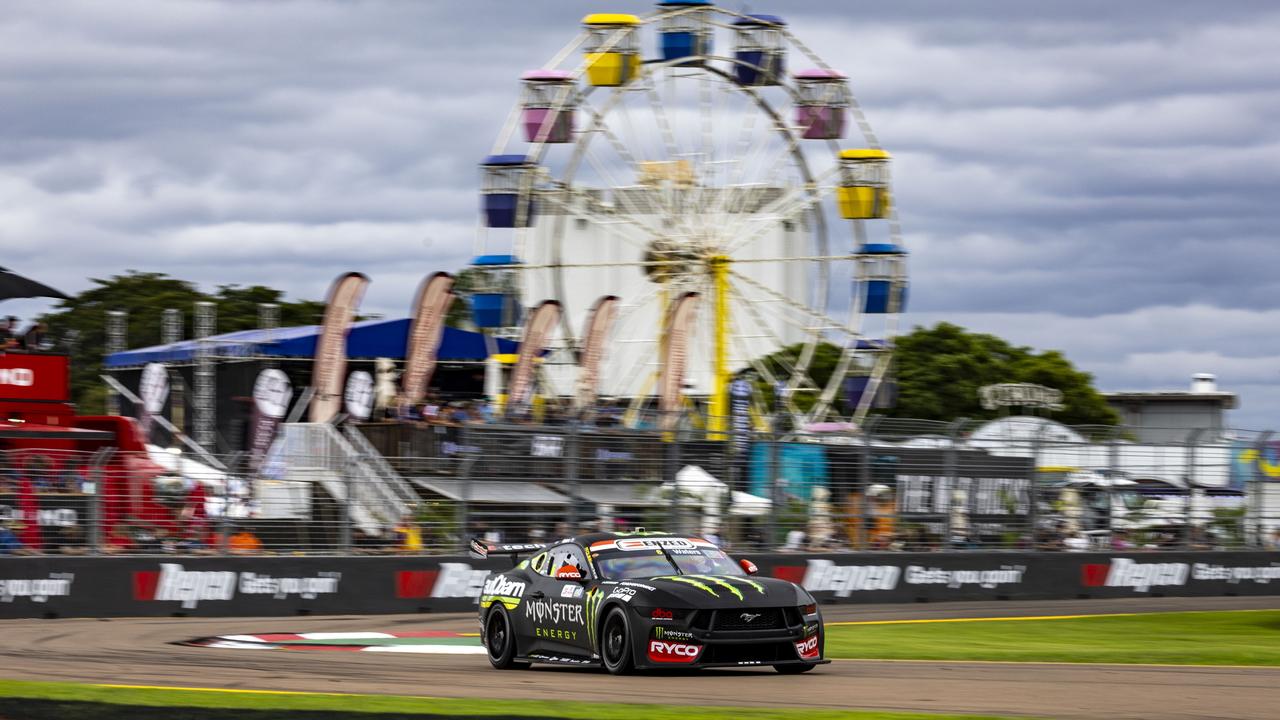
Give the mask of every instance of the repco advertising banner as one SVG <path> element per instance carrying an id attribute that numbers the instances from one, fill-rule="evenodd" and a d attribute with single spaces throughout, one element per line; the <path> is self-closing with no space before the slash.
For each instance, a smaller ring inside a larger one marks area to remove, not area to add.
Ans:
<path id="1" fill-rule="evenodd" d="M 363 614 L 473 611 L 490 570 L 511 567 L 505 558 L 482 561 L 464 557 L 43 557 L 0 557 L 0 618 L 37 617 L 210 616 L 282 616 L 300 614 Z M 979 553 L 743 554 L 759 566 L 761 574 L 800 583 L 822 603 L 868 603 L 998 599 L 1055 599 L 1085 597 L 1280 595 L 1280 554 L 1263 552 L 1213 553 L 1051 554 Z"/>

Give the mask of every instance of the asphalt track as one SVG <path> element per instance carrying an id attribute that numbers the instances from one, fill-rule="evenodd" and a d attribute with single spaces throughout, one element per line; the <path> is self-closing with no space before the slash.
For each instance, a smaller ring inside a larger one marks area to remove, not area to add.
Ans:
<path id="1" fill-rule="evenodd" d="M 1280 717 L 1280 668 L 1192 667 L 912 661 L 836 661 L 803 676 L 782 676 L 770 670 L 751 669 L 614 678 L 598 671 L 538 666 L 529 671 L 493 672 L 482 655 L 410 655 L 210 649 L 170 644 L 201 636 L 249 633 L 342 631 L 476 630 L 472 614 L 352 617 L 76 619 L 0 621 L 0 678 L 147 685 L 468 697 L 489 697 L 709 705 L 739 705 L 987 713 L 1055 718 L 1188 720 L 1204 718 L 1270 720 Z M 977 602 L 919 605 L 846 605 L 824 607 L 827 621 L 1095 614 L 1157 611 L 1278 608 L 1280 598 L 1150 598 L 1110 601 Z"/>

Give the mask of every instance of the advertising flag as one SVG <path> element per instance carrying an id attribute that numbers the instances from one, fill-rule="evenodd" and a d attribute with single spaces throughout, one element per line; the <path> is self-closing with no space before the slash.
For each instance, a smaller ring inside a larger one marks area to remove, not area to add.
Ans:
<path id="1" fill-rule="evenodd" d="M 168 372 L 164 365 L 160 363 L 149 363 L 144 368 L 141 375 L 139 390 L 139 397 L 141 401 L 139 409 L 139 421 L 143 438 L 149 442 L 153 417 L 162 413 L 170 391 Z"/>
<path id="2" fill-rule="evenodd" d="M 369 281 L 363 274 L 352 272 L 338 277 L 331 287 L 314 358 L 312 385 L 314 392 L 310 407 L 310 422 L 327 422 L 340 412 L 343 400 L 343 383 L 346 367 L 346 336 Z"/>
<path id="3" fill-rule="evenodd" d="M 438 351 L 444 328 L 445 316 L 455 296 L 452 292 L 454 278 L 446 272 L 437 272 L 426 279 L 420 284 L 414 304 L 414 314 L 407 341 L 405 368 L 402 380 L 401 402 L 414 405 L 423 400 L 436 364 Z"/>
<path id="4" fill-rule="evenodd" d="M 261 371 L 257 377 L 253 390 L 253 408 L 250 421 L 249 452 L 249 470 L 256 473 L 260 468 L 292 399 L 292 388 L 288 377 L 284 371 L 274 368 L 268 368 Z"/>
<path id="5" fill-rule="evenodd" d="M 531 399 L 536 359 L 544 352 L 550 332 L 560 322 L 561 306 L 559 302 L 552 300 L 545 300 L 531 313 L 525 325 L 516 364 L 512 372 L 507 394 L 505 414 L 510 417 L 514 413 L 523 411 Z"/>
<path id="6" fill-rule="evenodd" d="M 694 321 L 700 296 L 694 292 L 687 292 L 678 298 L 669 311 L 664 329 L 666 334 L 659 387 L 659 409 L 661 413 L 660 423 L 662 430 L 669 430 L 674 428 L 681 407 L 682 389 L 688 358 L 688 344 Z"/>

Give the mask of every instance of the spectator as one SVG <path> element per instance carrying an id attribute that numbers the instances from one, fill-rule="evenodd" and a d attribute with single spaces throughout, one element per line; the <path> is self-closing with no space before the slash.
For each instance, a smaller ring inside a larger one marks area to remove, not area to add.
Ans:
<path id="1" fill-rule="evenodd" d="M 238 532 L 232 535 L 228 538 L 228 550 L 231 554 L 244 555 L 261 553 L 263 546 L 259 538 L 247 528 L 241 528 Z"/>
<path id="2" fill-rule="evenodd" d="M 416 554 L 421 552 L 423 548 L 422 534 L 420 528 L 409 513 L 405 513 L 400 522 L 396 527 L 394 531 L 398 539 L 398 552 L 408 554 Z"/>
<path id="3" fill-rule="evenodd" d="M 7 523 L 0 524 L 0 555 L 36 555 L 40 552 L 27 547 L 22 541 L 18 534 L 24 529 L 22 523 L 15 521 L 11 521 Z"/>
<path id="4" fill-rule="evenodd" d="M 18 339 L 16 335 L 17 327 L 17 318 L 12 316 L 5 318 L 0 318 L 0 351 L 18 348 Z"/>
<path id="5" fill-rule="evenodd" d="M 23 335 L 23 347 L 30 352 L 36 352 L 51 350 L 52 344 L 47 337 L 47 326 L 42 322 L 35 322 Z"/>
<path id="6" fill-rule="evenodd" d="M 59 553 L 66 555 L 85 555 L 89 550 L 83 530 L 78 525 L 54 527 L 52 534 L 51 547 L 57 547 Z"/>
<path id="7" fill-rule="evenodd" d="M 52 470 L 52 464 L 48 457 L 41 455 L 33 455 L 28 458 L 25 467 L 25 475 L 33 484 L 34 490 L 41 493 L 57 491 L 58 479 Z"/>

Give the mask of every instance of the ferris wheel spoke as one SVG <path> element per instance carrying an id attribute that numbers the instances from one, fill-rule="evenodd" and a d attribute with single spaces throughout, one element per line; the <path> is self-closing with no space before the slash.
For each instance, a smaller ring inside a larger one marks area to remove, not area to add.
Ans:
<path id="1" fill-rule="evenodd" d="M 736 342 L 750 366 L 774 389 L 783 384 L 783 379 L 777 374 L 763 361 L 763 357 L 772 353 L 768 352 L 762 353 L 745 341 L 749 338 L 738 332 L 733 332 L 731 336 L 732 342 Z M 733 305 L 744 307 L 753 318 L 759 329 L 763 329 L 771 335 L 778 347 L 785 347 L 781 339 L 774 334 L 766 321 L 759 314 L 753 304 L 749 302 L 730 283 L 730 294 L 738 298 L 739 302 Z M 786 387 L 790 388 L 796 385 L 800 370 L 788 362 L 785 357 L 775 355 L 774 359 L 786 373 L 787 377 Z M 781 400 L 794 417 L 802 413 L 795 403 L 793 394 L 787 393 Z M 732 327 L 737 328 L 737 313 L 731 313 L 730 322 Z"/>
<path id="2" fill-rule="evenodd" d="M 782 306 L 787 307 L 811 320 L 816 320 L 823 331 L 836 331 L 844 329 L 845 325 L 810 307 L 770 288 L 750 277 L 730 269 L 730 275 L 744 284 L 760 292 Z"/>
<path id="3" fill-rule="evenodd" d="M 597 158 L 593 150 L 588 146 L 585 153 L 588 163 L 615 188 L 623 191 L 612 194 L 615 206 L 620 203 L 626 207 L 627 212 L 610 216 L 615 219 L 642 229 L 646 235 L 654 239 L 661 239 L 667 234 L 660 229 L 654 227 L 648 223 L 638 218 L 650 216 L 652 213 L 644 213 L 635 203 L 632 199 L 630 193 L 624 192 L 627 188 L 612 180 L 612 175 L 603 162 Z"/>
<path id="4" fill-rule="evenodd" d="M 569 191 L 557 191 L 545 194 L 540 198 L 559 207 L 563 213 L 584 219 L 605 232 L 614 234 L 616 237 L 634 248 L 640 253 L 640 258 L 647 251 L 649 240 L 653 236 L 647 227 L 640 226 L 625 216 L 603 216 L 590 211 L 579 213 L 572 202 L 564 200 L 562 196 Z M 556 262 L 545 266 L 526 264 L 529 268 L 556 267 L 573 267 L 573 263 Z M 631 228 L 638 231 L 642 234 L 637 236 L 630 233 Z"/>

